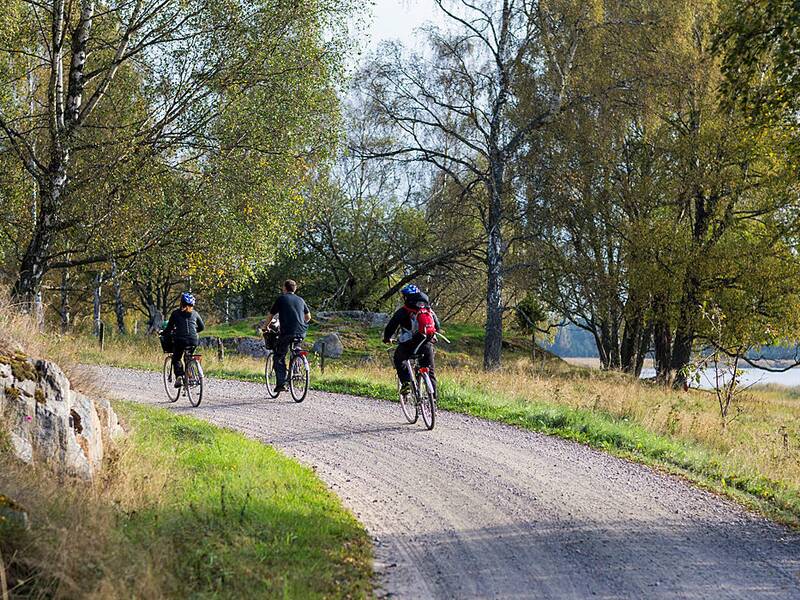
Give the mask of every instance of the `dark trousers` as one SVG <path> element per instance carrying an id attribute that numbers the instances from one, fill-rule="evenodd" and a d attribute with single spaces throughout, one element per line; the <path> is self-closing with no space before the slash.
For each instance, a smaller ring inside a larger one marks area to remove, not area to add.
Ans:
<path id="1" fill-rule="evenodd" d="M 273 358 L 274 369 L 276 376 L 276 382 L 277 386 L 285 385 L 287 376 L 287 368 L 286 357 L 295 340 L 301 337 L 296 335 L 280 336 L 275 346 Z"/>
<path id="2" fill-rule="evenodd" d="M 184 374 L 183 358 L 186 350 L 190 348 L 194 348 L 197 344 L 195 342 L 191 341 L 176 339 L 173 343 L 172 363 L 173 367 L 173 372 L 176 377 L 182 377 Z"/>
<path id="3" fill-rule="evenodd" d="M 436 390 L 436 382 L 434 358 L 434 348 L 432 343 L 426 342 L 420 346 L 419 345 L 419 340 L 412 340 L 399 344 L 396 349 L 394 355 L 394 365 L 397 371 L 398 376 L 401 382 L 411 382 L 412 375 L 403 363 L 410 358 L 418 346 L 420 347 L 416 352 L 420 357 L 418 365 L 429 368 L 429 377 Z"/>

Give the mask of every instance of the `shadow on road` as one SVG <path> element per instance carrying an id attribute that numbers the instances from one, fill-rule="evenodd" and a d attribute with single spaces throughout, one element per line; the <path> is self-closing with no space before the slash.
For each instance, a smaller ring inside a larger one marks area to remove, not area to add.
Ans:
<path id="1" fill-rule="evenodd" d="M 779 599 L 800 598 L 800 540 L 775 527 L 773 537 L 764 538 L 764 528 L 740 523 L 688 527 L 685 520 L 670 522 L 612 521 L 607 522 L 545 521 L 523 522 L 513 525 L 400 536 L 388 536 L 381 539 L 381 545 L 403 549 L 413 566 L 400 564 L 386 569 L 387 577 L 418 578 L 417 584 L 428 592 L 419 594 L 437 598 L 584 598 Z"/>

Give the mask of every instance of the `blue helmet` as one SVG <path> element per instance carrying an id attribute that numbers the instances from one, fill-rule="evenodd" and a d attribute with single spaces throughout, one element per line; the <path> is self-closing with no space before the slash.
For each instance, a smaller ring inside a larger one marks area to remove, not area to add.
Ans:
<path id="1" fill-rule="evenodd" d="M 193 306 L 195 305 L 195 297 L 189 292 L 184 292 L 181 296 L 181 303 L 186 305 Z"/>
<path id="2" fill-rule="evenodd" d="M 407 296 L 416 294 L 421 293 L 419 289 L 416 285 L 412 284 L 408 284 L 401 289 L 401 293 L 403 296 Z"/>

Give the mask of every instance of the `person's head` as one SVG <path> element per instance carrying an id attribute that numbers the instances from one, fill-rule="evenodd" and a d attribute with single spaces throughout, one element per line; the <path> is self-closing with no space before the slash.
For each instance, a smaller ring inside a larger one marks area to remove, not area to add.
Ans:
<path id="1" fill-rule="evenodd" d="M 193 309 L 196 301 L 194 296 L 189 292 L 185 292 L 181 294 L 180 306 L 181 310 L 183 310 L 191 312 Z"/>
<path id="2" fill-rule="evenodd" d="M 401 289 L 401 294 L 404 300 L 408 298 L 413 295 L 420 294 L 420 289 L 416 285 L 412 284 L 408 284 Z"/>
<path id="3" fill-rule="evenodd" d="M 297 282 L 291 279 L 288 279 L 284 282 L 283 287 L 284 291 L 288 293 L 295 293 L 297 289 Z"/>

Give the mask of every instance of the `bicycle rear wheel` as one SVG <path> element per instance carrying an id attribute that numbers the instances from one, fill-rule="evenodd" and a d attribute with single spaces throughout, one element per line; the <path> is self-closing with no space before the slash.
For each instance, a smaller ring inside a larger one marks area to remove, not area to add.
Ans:
<path id="1" fill-rule="evenodd" d="M 164 386 L 167 397 L 170 402 L 176 402 L 180 394 L 180 388 L 175 388 L 174 385 L 175 379 L 173 375 L 172 358 L 170 354 L 165 357 L 163 368 L 163 378 Z"/>
<path id="2" fill-rule="evenodd" d="M 309 365 L 305 356 L 293 356 L 290 361 L 289 368 L 289 388 L 291 396 L 296 403 L 301 403 L 305 398 L 307 394 L 309 383 Z"/>
<path id="3" fill-rule="evenodd" d="M 274 369 L 273 352 L 269 352 L 266 357 L 265 364 L 264 378 L 268 396 L 273 399 L 278 397 L 279 393 L 276 390 L 277 383 Z"/>
<path id="4" fill-rule="evenodd" d="M 413 424 L 417 422 L 419 414 L 417 403 L 414 400 L 414 394 L 413 390 L 406 394 L 400 393 L 401 383 L 398 378 L 397 382 L 397 386 L 399 399 L 404 416 L 409 424 Z"/>
<path id="5" fill-rule="evenodd" d="M 422 373 L 418 378 L 418 385 L 421 411 L 423 422 L 428 430 L 432 430 L 435 424 L 436 408 L 432 383 L 427 373 Z"/>
<path id="6" fill-rule="evenodd" d="M 202 368 L 199 362 L 192 358 L 186 368 L 186 384 L 185 388 L 190 404 L 195 407 L 199 406 L 203 398 L 204 381 Z"/>

